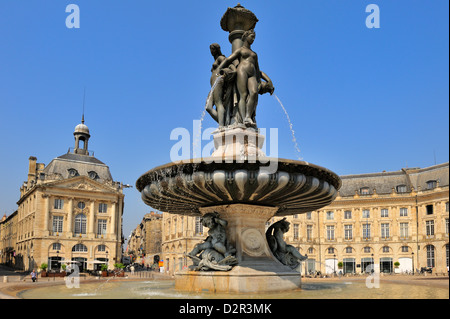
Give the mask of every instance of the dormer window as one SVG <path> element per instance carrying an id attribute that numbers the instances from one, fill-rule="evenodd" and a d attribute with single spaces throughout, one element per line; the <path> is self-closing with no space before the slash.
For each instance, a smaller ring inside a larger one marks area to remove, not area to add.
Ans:
<path id="1" fill-rule="evenodd" d="M 370 194 L 370 190 L 369 187 L 364 187 L 360 188 L 360 194 L 363 195 L 368 195 Z"/>
<path id="2" fill-rule="evenodd" d="M 89 171 L 88 174 L 89 178 L 90 178 L 94 180 L 100 179 L 99 178 L 98 174 L 94 171 Z"/>
<path id="3" fill-rule="evenodd" d="M 71 169 L 68 169 L 69 177 L 74 177 L 79 176 L 79 174 L 77 170 L 73 168 L 69 168 Z"/>
<path id="4" fill-rule="evenodd" d="M 405 193 L 407 192 L 407 188 L 406 185 L 399 185 L 397 186 L 396 187 L 397 193 Z"/>
<path id="5" fill-rule="evenodd" d="M 433 189 L 437 187 L 437 181 L 435 180 L 429 180 L 431 181 L 427 181 L 427 189 L 429 190 Z"/>

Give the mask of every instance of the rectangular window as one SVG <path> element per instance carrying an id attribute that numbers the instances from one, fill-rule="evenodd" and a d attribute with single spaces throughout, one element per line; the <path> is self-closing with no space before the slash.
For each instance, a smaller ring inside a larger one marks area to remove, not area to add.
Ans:
<path id="1" fill-rule="evenodd" d="M 345 211 L 344 214 L 344 218 L 347 219 L 351 219 L 352 217 L 352 212 L 350 211 Z"/>
<path id="2" fill-rule="evenodd" d="M 363 239 L 368 240 L 366 239 L 370 239 L 371 233 L 371 229 L 370 224 L 363 224 Z"/>
<path id="3" fill-rule="evenodd" d="M 334 254 L 334 252 L 335 252 L 333 247 L 329 247 L 331 248 L 328 248 L 328 254 Z"/>
<path id="4" fill-rule="evenodd" d="M 63 232 L 63 216 L 53 216 L 53 232 L 55 233 L 59 233 Z"/>
<path id="5" fill-rule="evenodd" d="M 311 212 L 307 212 L 306 214 L 306 218 L 307 220 L 311 220 L 312 214 Z"/>
<path id="6" fill-rule="evenodd" d="M 307 241 L 311 241 L 312 240 L 312 236 L 313 226 L 311 225 L 307 225 L 307 233 L 306 231 L 307 235 L 306 233 L 307 237 Z"/>
<path id="7" fill-rule="evenodd" d="M 362 215 L 363 218 L 370 218 L 370 210 L 363 210 Z"/>
<path id="8" fill-rule="evenodd" d="M 195 222 L 195 234 L 203 234 L 203 226 L 200 220 L 200 217 L 196 217 Z"/>
<path id="9" fill-rule="evenodd" d="M 326 214 L 326 219 L 329 220 L 333 220 L 334 218 L 334 212 L 332 211 L 328 211 Z"/>
<path id="10" fill-rule="evenodd" d="M 409 237 L 409 224 L 407 223 L 400 223 L 400 237 L 401 239 L 405 239 Z"/>
<path id="11" fill-rule="evenodd" d="M 352 240 L 353 238 L 353 229 L 352 225 L 344 225 L 344 230 L 345 240 Z"/>
<path id="12" fill-rule="evenodd" d="M 382 223 L 381 226 L 381 238 L 384 239 L 388 239 L 390 237 L 390 233 L 389 224 L 387 223 Z"/>
<path id="13" fill-rule="evenodd" d="M 75 234 L 86 234 L 86 217 L 84 214 L 80 214 L 75 217 L 75 225 L 74 230 Z"/>
<path id="14" fill-rule="evenodd" d="M 63 209 L 64 204 L 64 200 L 62 199 L 55 199 L 54 202 L 54 209 Z"/>
<path id="15" fill-rule="evenodd" d="M 426 221 L 426 235 L 429 236 L 434 236 L 434 221 L 432 220 L 430 221 Z"/>
<path id="16" fill-rule="evenodd" d="M 426 211 L 427 215 L 432 215 L 433 213 L 433 205 L 427 205 L 426 207 Z"/>
<path id="17" fill-rule="evenodd" d="M 352 247 L 346 247 L 346 253 L 352 253 L 353 250 Z"/>
<path id="18" fill-rule="evenodd" d="M 381 217 L 389 217 L 389 213 L 388 209 L 381 209 Z"/>
<path id="19" fill-rule="evenodd" d="M 99 219 L 98 222 L 98 227 L 97 234 L 100 235 L 106 235 L 107 229 L 107 220 L 103 219 Z"/>
<path id="20" fill-rule="evenodd" d="M 107 213 L 107 204 L 105 203 L 101 203 L 99 204 L 99 208 L 98 212 L 101 213 Z"/>
<path id="21" fill-rule="evenodd" d="M 401 248 L 402 252 L 406 253 L 409 252 L 409 247 L 407 246 L 402 246 Z"/>
<path id="22" fill-rule="evenodd" d="M 294 240 L 298 240 L 299 238 L 299 226 L 298 224 L 294 224 Z"/>
<path id="23" fill-rule="evenodd" d="M 327 228 L 327 240 L 334 240 L 335 238 L 335 232 L 334 225 L 328 225 Z"/>
<path id="24" fill-rule="evenodd" d="M 408 209 L 406 208 L 400 208 L 400 217 L 407 217 L 408 215 Z"/>
<path id="25" fill-rule="evenodd" d="M 445 221 L 445 232 L 448 236 L 449 232 L 449 218 L 446 218 Z"/>
<path id="26" fill-rule="evenodd" d="M 434 246 L 430 245 L 428 245 L 426 246 L 427 254 L 427 267 L 435 267 L 435 250 Z"/>
<path id="27" fill-rule="evenodd" d="M 52 248 L 52 250 L 56 251 L 60 251 L 61 249 L 61 244 L 59 243 L 53 243 Z"/>

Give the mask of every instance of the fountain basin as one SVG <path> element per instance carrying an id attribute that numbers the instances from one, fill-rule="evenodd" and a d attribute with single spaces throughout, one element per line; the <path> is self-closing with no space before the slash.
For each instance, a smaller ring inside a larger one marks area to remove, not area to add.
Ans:
<path id="1" fill-rule="evenodd" d="M 334 200 L 341 185 L 341 180 L 336 174 L 325 168 L 302 161 L 273 158 L 258 158 L 254 161 L 234 159 L 227 161 L 215 157 L 203 159 L 194 159 L 166 164 L 155 168 L 142 175 L 136 182 L 136 187 L 141 193 L 143 201 L 148 205 L 158 210 L 176 214 L 201 216 L 200 208 L 219 205 L 236 204 L 243 204 L 264 206 L 277 208 L 273 216 L 284 216 L 308 212 L 328 205 Z M 277 166 L 276 170 L 270 169 L 275 162 Z"/>
<path id="2" fill-rule="evenodd" d="M 235 248 L 238 265 L 229 271 L 182 271 L 175 274 L 175 288 L 181 291 L 198 292 L 207 291 L 215 293 L 257 293 L 294 290 L 301 288 L 301 279 L 299 273 L 279 261 L 272 253 L 266 239 L 266 222 L 275 216 L 282 216 L 303 213 L 321 208 L 329 204 L 334 200 L 341 185 L 341 180 L 337 175 L 327 169 L 302 161 L 255 157 L 254 161 L 235 158 L 226 162 L 221 156 L 212 158 L 184 161 L 167 164 L 153 169 L 142 175 L 136 182 L 136 186 L 146 204 L 161 211 L 184 215 L 202 216 L 211 212 L 217 212 L 221 218 L 227 221 L 226 237 L 231 246 Z"/>

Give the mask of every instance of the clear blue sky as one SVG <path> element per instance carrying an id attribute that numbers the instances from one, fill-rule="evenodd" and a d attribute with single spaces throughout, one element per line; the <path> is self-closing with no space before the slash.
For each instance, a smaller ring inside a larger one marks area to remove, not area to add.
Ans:
<path id="1" fill-rule="evenodd" d="M 85 120 L 91 132 L 89 148 L 95 151 L 95 156 L 110 166 L 114 180 L 134 185 L 139 176 L 154 167 L 170 162 L 170 150 L 176 141 L 169 140 L 173 128 L 182 127 L 192 130 L 192 121 L 200 118 L 210 86 L 209 82 L 212 60 L 208 45 L 218 42 L 227 56 L 231 50 L 227 33 L 220 28 L 219 22 L 227 7 L 234 7 L 238 1 L 212 0 L 155 1 L 139 0 L 102 1 L 82 0 L 0 0 L 0 159 L 0 214 L 10 214 L 16 209 L 20 185 L 27 179 L 28 158 L 32 155 L 45 165 L 74 146 L 73 129 L 81 120 L 84 87 L 86 87 Z M 404 167 L 426 167 L 448 161 L 449 147 L 449 7 L 448 0 L 369 0 L 336 1 L 332 0 L 241 0 L 242 5 L 254 12 L 259 20 L 253 50 L 258 53 L 261 68 L 274 81 L 275 92 L 287 109 L 291 118 L 303 160 L 326 167 L 341 175 L 400 170 Z M 273 96 L 262 95 L 257 112 L 258 126 L 264 128 L 278 128 L 280 158 L 298 158 L 285 115 Z M 136 189 L 125 189 L 124 233 L 126 237 L 151 208 L 143 204 Z M 67 29 L 65 8 L 71 2 L 80 6 L 80 29 Z M 372 2 L 380 7 L 380 29 L 367 29 L 365 8 Z M 202 127 L 216 126 L 215 122 L 207 116 Z"/>

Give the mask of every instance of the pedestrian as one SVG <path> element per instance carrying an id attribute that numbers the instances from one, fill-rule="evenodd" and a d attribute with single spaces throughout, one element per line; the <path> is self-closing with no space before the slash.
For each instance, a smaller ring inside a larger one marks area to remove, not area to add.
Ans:
<path id="1" fill-rule="evenodd" d="M 35 270 L 33 269 L 32 273 L 31 271 L 31 276 L 32 282 L 36 282 L 37 278 L 37 274 Z"/>

